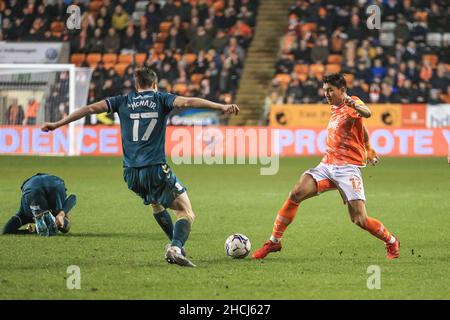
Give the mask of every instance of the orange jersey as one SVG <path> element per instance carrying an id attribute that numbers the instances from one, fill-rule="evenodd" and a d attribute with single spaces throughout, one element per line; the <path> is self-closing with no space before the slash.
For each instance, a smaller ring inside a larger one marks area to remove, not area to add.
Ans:
<path id="1" fill-rule="evenodd" d="M 364 141 L 364 137 L 363 120 L 354 109 L 342 103 L 340 106 L 331 105 L 331 117 L 327 129 L 326 152 L 322 160 L 323 163 L 338 165 L 345 165 L 350 164 L 360 166 L 365 166 L 366 160 L 366 151 Z M 350 97 L 358 104 L 364 104 L 357 96 Z"/>

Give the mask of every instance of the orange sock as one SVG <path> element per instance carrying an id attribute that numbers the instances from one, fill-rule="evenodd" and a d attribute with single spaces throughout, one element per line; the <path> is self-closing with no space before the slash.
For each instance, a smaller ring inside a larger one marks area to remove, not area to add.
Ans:
<path id="1" fill-rule="evenodd" d="M 275 220 L 271 240 L 273 241 L 274 239 L 279 241 L 282 238 L 283 234 L 287 227 L 293 220 L 296 214 L 299 204 L 295 202 L 288 198 L 285 202 L 282 207 L 279 211 Z"/>
<path id="2" fill-rule="evenodd" d="M 386 243 L 390 241 L 391 241 L 391 234 L 384 226 L 381 222 L 376 219 L 368 217 L 365 225 L 363 228 L 379 239 L 385 242 Z"/>

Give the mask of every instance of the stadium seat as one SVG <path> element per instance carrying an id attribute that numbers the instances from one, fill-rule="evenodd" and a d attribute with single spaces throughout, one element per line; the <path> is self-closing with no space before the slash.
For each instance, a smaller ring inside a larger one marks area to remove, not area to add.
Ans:
<path id="1" fill-rule="evenodd" d="M 76 53 L 71 55 L 70 62 L 74 64 L 79 67 L 79 66 L 83 65 L 82 64 L 85 60 L 85 54 L 83 53 Z"/>
<path id="2" fill-rule="evenodd" d="M 118 75 L 123 76 L 125 71 L 129 64 L 127 63 L 117 63 L 119 64 L 115 64 L 114 67 L 115 70 Z"/>
<path id="3" fill-rule="evenodd" d="M 119 57 L 118 62 L 120 63 L 124 63 L 129 64 L 133 63 L 133 55 L 131 54 L 120 54 Z"/>
<path id="4" fill-rule="evenodd" d="M 147 6 L 150 1 L 137 1 L 135 5 L 135 12 L 141 12 L 145 14 L 146 8 Z"/>
<path id="5" fill-rule="evenodd" d="M 89 5 L 89 11 L 92 12 L 97 13 L 103 5 L 103 1 L 99 1 L 93 0 L 95 1 L 91 1 Z"/>
<path id="6" fill-rule="evenodd" d="M 202 80 L 204 76 L 203 74 L 199 73 L 195 74 L 192 74 L 191 79 L 192 83 L 198 85 L 199 85 Z"/>
<path id="7" fill-rule="evenodd" d="M 104 67 L 107 71 L 108 70 L 111 68 L 115 68 L 113 67 L 117 64 L 115 63 L 107 62 L 109 63 L 104 63 Z"/>
<path id="8" fill-rule="evenodd" d="M 294 68 L 294 72 L 298 75 L 303 74 L 308 74 L 309 70 L 309 65 L 307 64 L 296 64 Z"/>
<path id="9" fill-rule="evenodd" d="M 330 54 L 328 57 L 328 64 L 341 64 L 342 62 L 342 56 L 338 54 Z"/>
<path id="10" fill-rule="evenodd" d="M 339 64 L 327 64 L 325 67 L 325 72 L 326 74 L 337 73 L 341 71 L 341 65 Z"/>
<path id="11" fill-rule="evenodd" d="M 117 61 L 117 54 L 111 53 L 107 53 L 109 54 L 103 54 L 102 60 L 105 64 L 116 63 Z"/>
<path id="12" fill-rule="evenodd" d="M 139 53 L 135 55 L 135 61 L 137 65 L 143 65 L 145 61 L 147 58 L 147 54 L 145 53 Z"/>
<path id="13" fill-rule="evenodd" d="M 317 25 L 316 23 L 308 22 L 309 23 L 301 24 L 300 23 L 300 27 L 299 25 L 301 31 L 304 32 L 311 32 L 316 31 L 317 27 Z"/>
<path id="14" fill-rule="evenodd" d="M 381 45 L 384 46 L 393 46 L 395 41 L 395 37 L 393 33 L 391 32 L 381 32 L 379 37 Z"/>
<path id="15" fill-rule="evenodd" d="M 423 61 L 429 61 L 433 69 L 434 68 L 437 66 L 437 65 L 439 61 L 439 57 L 437 55 L 433 54 L 426 54 L 422 56 Z"/>
<path id="16" fill-rule="evenodd" d="M 86 59 L 89 65 L 92 66 L 92 64 L 98 64 L 98 62 L 100 62 L 102 58 L 102 55 L 98 53 L 89 53 Z"/>
<path id="17" fill-rule="evenodd" d="M 393 32 L 396 26 L 396 23 L 394 22 L 386 22 L 388 21 L 381 23 L 381 30 L 384 32 Z"/>
<path id="18" fill-rule="evenodd" d="M 50 29 L 52 33 L 54 32 L 58 32 L 58 33 L 63 31 L 65 27 L 65 26 L 64 22 L 59 21 L 55 21 L 51 23 Z"/>
<path id="19" fill-rule="evenodd" d="M 164 44 L 160 42 L 158 42 L 153 45 L 154 52 L 157 54 L 161 54 L 164 50 Z"/>
<path id="20" fill-rule="evenodd" d="M 325 72 L 325 68 L 323 64 L 311 64 L 310 67 L 310 73 L 317 77 L 317 74 L 323 74 Z"/>
<path id="21" fill-rule="evenodd" d="M 183 83 L 178 83 L 173 86 L 173 91 L 178 94 L 183 95 L 187 92 L 187 85 Z"/>
<path id="22" fill-rule="evenodd" d="M 159 28 L 160 28 L 160 32 L 167 33 L 168 33 L 170 28 L 172 24 L 172 22 L 167 21 L 163 21 L 165 22 L 160 23 Z"/>
<path id="23" fill-rule="evenodd" d="M 444 33 L 443 35 L 443 39 L 444 43 L 449 44 L 450 44 L 450 33 Z"/>
<path id="24" fill-rule="evenodd" d="M 291 76 L 288 74 L 277 74 L 275 77 L 278 81 L 279 82 L 281 87 L 286 88 L 289 84 L 291 80 Z"/>
<path id="25" fill-rule="evenodd" d="M 184 54 L 182 58 L 183 58 L 183 61 L 189 65 L 191 65 L 196 61 L 197 57 L 197 55 L 192 53 L 187 53 L 185 54 Z"/>
<path id="26" fill-rule="evenodd" d="M 440 47 L 442 42 L 442 39 L 443 37 L 441 33 L 428 33 L 426 37 L 426 41 L 429 46 Z"/>

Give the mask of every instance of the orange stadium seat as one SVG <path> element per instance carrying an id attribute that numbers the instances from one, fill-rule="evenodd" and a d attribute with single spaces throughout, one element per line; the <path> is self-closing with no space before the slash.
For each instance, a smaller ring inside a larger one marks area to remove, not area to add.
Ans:
<path id="1" fill-rule="evenodd" d="M 178 83 L 173 86 L 173 91 L 181 95 L 184 95 L 186 93 L 187 89 L 187 85 L 183 83 Z"/>
<path id="2" fill-rule="evenodd" d="M 131 64 L 133 61 L 133 55 L 131 54 L 120 54 L 119 57 L 118 62 L 121 63 Z"/>
<path id="3" fill-rule="evenodd" d="M 70 59 L 71 63 L 75 64 L 77 66 L 81 66 L 82 64 L 85 60 L 85 54 L 83 53 L 74 53 L 76 54 L 72 54 Z"/>
<path id="4" fill-rule="evenodd" d="M 204 75 L 200 73 L 196 73 L 198 74 L 192 74 L 191 79 L 192 83 L 196 84 L 200 84 L 201 80 L 202 80 Z"/>
<path id="5" fill-rule="evenodd" d="M 53 32 L 62 32 L 64 30 L 65 26 L 64 22 L 59 21 L 55 21 L 51 23 L 50 30 Z"/>
<path id="6" fill-rule="evenodd" d="M 130 64 L 126 63 L 117 63 L 119 64 L 115 64 L 114 67 L 115 70 L 118 75 L 123 76 L 125 72 L 125 70 L 128 66 Z"/>
<path id="7" fill-rule="evenodd" d="M 135 61 L 137 65 L 143 65 L 145 61 L 147 58 L 147 54 L 145 53 L 139 53 L 135 55 Z"/>
<path id="8" fill-rule="evenodd" d="M 341 71 L 341 68 L 340 64 L 327 64 L 325 68 L 325 72 L 326 74 L 337 73 Z"/>
<path id="9" fill-rule="evenodd" d="M 89 65 L 91 66 L 93 64 L 98 64 L 99 60 L 100 62 L 102 58 L 101 54 L 97 53 L 89 53 L 86 59 Z"/>
<path id="10" fill-rule="evenodd" d="M 283 88 L 287 88 L 291 80 L 291 78 L 289 74 L 277 74 L 275 77 Z"/>
<path id="11" fill-rule="evenodd" d="M 308 74 L 309 70 L 309 65 L 307 64 L 296 64 L 294 68 L 294 72 L 299 75 L 300 74 Z"/>
<path id="12" fill-rule="evenodd" d="M 105 61 L 104 66 L 104 68 L 107 70 L 111 69 L 109 68 L 114 68 L 114 67 L 116 63 L 112 63 L 110 62 L 106 63 Z"/>
<path id="13" fill-rule="evenodd" d="M 342 62 L 342 56 L 338 54 L 330 54 L 328 57 L 328 63 L 331 64 L 341 64 Z"/>
<path id="14" fill-rule="evenodd" d="M 92 12 L 98 12 L 103 5 L 103 1 L 102 0 L 98 1 L 94 0 L 95 1 L 91 1 L 89 5 L 89 11 Z"/>
<path id="15" fill-rule="evenodd" d="M 168 21 L 163 21 L 165 22 L 161 22 L 159 26 L 160 32 L 164 33 L 168 33 L 172 24 L 172 22 Z"/>
<path id="16" fill-rule="evenodd" d="M 160 42 L 158 42 L 153 45 L 153 46 L 155 53 L 158 54 L 162 53 L 164 50 L 164 44 Z"/>
<path id="17" fill-rule="evenodd" d="M 317 25 L 318 24 L 309 22 L 309 23 L 302 24 L 299 26 L 301 31 L 304 32 L 313 32 L 317 29 Z"/>
<path id="18" fill-rule="evenodd" d="M 325 72 L 325 68 L 323 64 L 311 64 L 310 67 L 310 73 L 311 73 L 316 76 L 318 74 L 323 74 Z"/>
<path id="19" fill-rule="evenodd" d="M 187 53 L 183 55 L 183 59 L 185 63 L 186 62 L 189 65 L 193 64 L 196 60 L 197 59 L 197 55 L 192 53 Z"/>
<path id="20" fill-rule="evenodd" d="M 107 53 L 109 54 L 103 54 L 102 60 L 105 64 L 116 63 L 117 61 L 117 54 L 111 53 Z"/>
<path id="21" fill-rule="evenodd" d="M 426 54 L 422 56 L 423 61 L 429 61 L 433 69 L 434 68 L 437 66 L 437 65 L 439 61 L 439 57 L 437 55 L 433 54 Z"/>

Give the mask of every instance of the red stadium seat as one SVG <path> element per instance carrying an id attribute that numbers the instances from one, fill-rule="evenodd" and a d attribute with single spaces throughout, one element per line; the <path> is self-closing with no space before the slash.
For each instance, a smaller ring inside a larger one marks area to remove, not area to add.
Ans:
<path id="1" fill-rule="evenodd" d="M 160 32 L 164 33 L 168 33 L 172 24 L 172 22 L 166 21 L 162 22 L 161 22 L 159 26 L 160 30 Z"/>

